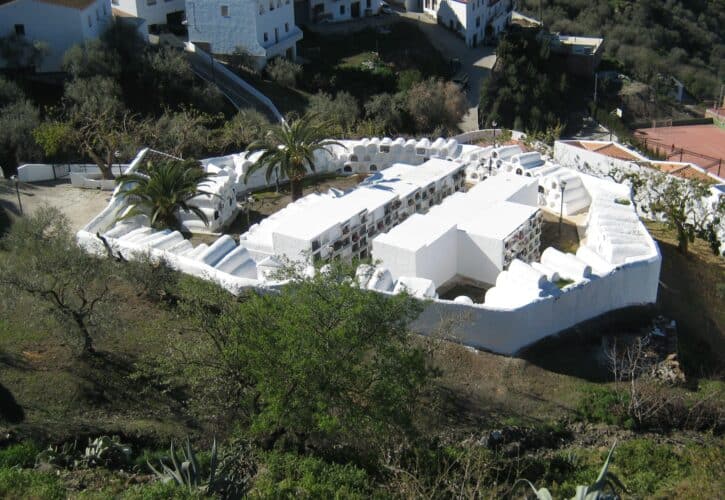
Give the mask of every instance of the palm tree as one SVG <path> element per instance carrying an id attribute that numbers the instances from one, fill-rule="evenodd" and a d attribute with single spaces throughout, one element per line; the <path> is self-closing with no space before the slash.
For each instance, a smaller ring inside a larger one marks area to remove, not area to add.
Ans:
<path id="1" fill-rule="evenodd" d="M 279 176 L 285 176 L 289 179 L 292 198 L 293 202 L 303 196 L 303 180 L 307 173 L 307 168 L 315 172 L 314 155 L 315 151 L 323 150 L 329 153 L 331 146 L 338 145 L 344 147 L 340 142 L 325 139 L 329 129 L 326 124 L 317 121 L 316 116 L 308 114 L 290 123 L 284 122 L 270 127 L 263 138 L 255 141 L 249 145 L 245 158 L 254 152 L 263 151 L 261 155 L 245 174 L 245 182 L 253 172 L 262 169 L 266 169 L 265 175 L 268 184 L 275 173 Z"/>
<path id="2" fill-rule="evenodd" d="M 161 229 L 165 228 L 180 229 L 180 222 L 177 216 L 179 209 L 196 214 L 207 225 L 208 220 L 204 212 L 196 206 L 188 204 L 189 200 L 199 195 L 213 195 L 198 188 L 213 175 L 205 172 L 200 163 L 195 160 L 176 160 L 170 159 L 155 163 L 150 161 L 143 167 L 132 173 L 120 176 L 116 179 L 116 183 L 129 189 L 119 190 L 119 195 L 129 201 L 130 209 L 119 220 L 142 214 L 148 215 L 152 227 Z"/>

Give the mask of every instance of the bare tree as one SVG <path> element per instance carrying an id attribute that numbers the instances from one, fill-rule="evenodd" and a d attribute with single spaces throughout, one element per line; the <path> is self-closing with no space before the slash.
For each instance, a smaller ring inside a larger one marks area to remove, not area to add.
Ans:
<path id="1" fill-rule="evenodd" d="M 108 307 L 113 305 L 115 298 L 111 286 L 114 279 L 112 261 L 107 259 L 99 260 L 87 254 L 77 246 L 67 220 L 57 209 L 47 207 L 40 209 L 31 216 L 20 219 L 2 241 L 3 249 L 7 251 L 2 257 L 0 269 L 0 287 L 9 291 L 32 296 L 43 302 L 61 322 L 69 327 L 68 331 L 80 341 L 83 353 L 95 353 L 95 337 L 108 323 Z"/>

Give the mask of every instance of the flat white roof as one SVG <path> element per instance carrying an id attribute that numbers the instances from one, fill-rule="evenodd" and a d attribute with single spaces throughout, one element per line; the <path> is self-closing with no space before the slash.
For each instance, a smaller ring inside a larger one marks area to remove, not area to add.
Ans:
<path id="1" fill-rule="evenodd" d="M 495 204 L 482 213 L 480 217 L 472 218 L 458 224 L 459 228 L 467 233 L 486 237 L 499 240 L 503 240 L 520 226 L 528 219 L 538 211 L 538 207 L 535 207 L 522 204 L 503 201 Z"/>
<path id="2" fill-rule="evenodd" d="M 467 232 L 496 239 L 502 239 L 506 237 L 537 211 L 538 207 L 507 201 L 520 191 L 534 184 L 538 185 L 537 179 L 511 174 L 501 174 L 482 181 L 466 193 L 455 193 L 444 200 L 442 204 L 435 206 L 425 215 L 414 215 L 389 231 L 376 237 L 376 241 L 397 247 L 413 250 L 432 243 L 454 226 Z"/>
<path id="3" fill-rule="evenodd" d="M 369 177 L 364 183 L 340 196 L 326 195 L 306 196 L 301 203 L 291 204 L 284 210 L 262 222 L 256 232 L 248 236 L 248 240 L 262 240 L 270 242 L 274 233 L 301 240 L 310 241 L 339 224 L 344 223 L 363 211 L 372 211 L 399 197 L 404 198 L 412 193 L 454 173 L 463 168 L 460 163 L 439 159 L 432 159 L 418 166 L 403 164 L 396 164 Z M 309 198 L 311 203 L 304 203 Z"/>

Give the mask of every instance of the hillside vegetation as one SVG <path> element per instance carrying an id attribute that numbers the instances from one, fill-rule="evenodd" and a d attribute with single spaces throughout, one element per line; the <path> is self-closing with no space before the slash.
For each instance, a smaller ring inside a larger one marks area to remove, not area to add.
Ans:
<path id="1" fill-rule="evenodd" d="M 538 18 L 540 4 L 546 29 L 564 34 L 601 36 L 605 38 L 605 57 L 617 61 L 626 73 L 642 81 L 653 84 L 658 74 L 673 75 L 685 84 L 688 90 L 701 99 L 713 99 L 717 97 L 721 83 L 725 77 L 725 43 L 723 27 L 725 23 L 725 0 L 670 0 L 665 2 L 658 0 L 602 0 L 595 2 L 584 0 L 522 0 L 521 11 Z"/>
<path id="2" fill-rule="evenodd" d="M 215 285 L 174 272 L 162 264 L 123 262 L 86 256 L 75 245 L 61 214 L 44 210 L 17 221 L 0 246 L 0 498 L 238 498 L 243 495 L 265 498 L 496 498 L 510 496 L 517 477 L 551 489 L 556 498 L 572 496 L 577 485 L 593 483 L 613 441 L 619 441 L 611 468 L 624 482 L 631 497 L 715 498 L 722 490 L 723 439 L 723 384 L 716 380 L 691 378 L 686 386 L 669 387 L 643 379 L 632 385 L 654 399 L 640 400 L 652 412 L 633 412 L 629 384 L 602 382 L 573 368 L 571 359 L 586 359 L 598 339 L 590 332 L 524 360 L 470 350 L 456 344 L 410 334 L 406 323 L 420 312 L 421 303 L 402 294 L 391 298 L 361 290 L 348 279 L 351 269 L 341 266 L 308 280 L 294 280 L 277 294 L 232 296 Z M 188 435 L 197 454 L 193 486 L 160 482 L 147 463 L 172 465 L 169 443 L 183 444 Z"/>

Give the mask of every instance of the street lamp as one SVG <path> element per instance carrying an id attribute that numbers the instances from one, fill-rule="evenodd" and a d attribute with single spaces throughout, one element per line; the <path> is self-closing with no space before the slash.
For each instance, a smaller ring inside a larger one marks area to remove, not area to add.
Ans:
<path id="1" fill-rule="evenodd" d="M 493 160 L 490 156 L 488 160 L 488 174 L 490 178 L 492 175 L 492 166 Z"/>
<path id="2" fill-rule="evenodd" d="M 116 150 L 114 153 L 114 156 L 118 165 L 119 171 L 119 175 L 121 175 L 123 174 L 122 169 L 120 162 L 120 158 L 121 154 L 120 151 Z"/>
<path id="3" fill-rule="evenodd" d="M 19 189 L 19 183 L 17 175 L 14 175 L 10 178 L 14 181 L 18 203 L 19 207 L 20 215 L 23 215 L 23 208 L 20 194 Z"/>
<path id="4" fill-rule="evenodd" d="M 496 145 L 496 131 L 497 123 L 496 121 L 492 121 L 493 133 L 493 146 L 495 149 Z"/>
<path id="5" fill-rule="evenodd" d="M 560 180 L 561 200 L 560 214 L 559 221 L 559 236 L 561 236 L 562 228 L 563 214 L 564 194 L 567 182 L 563 180 L 561 182 Z"/>

